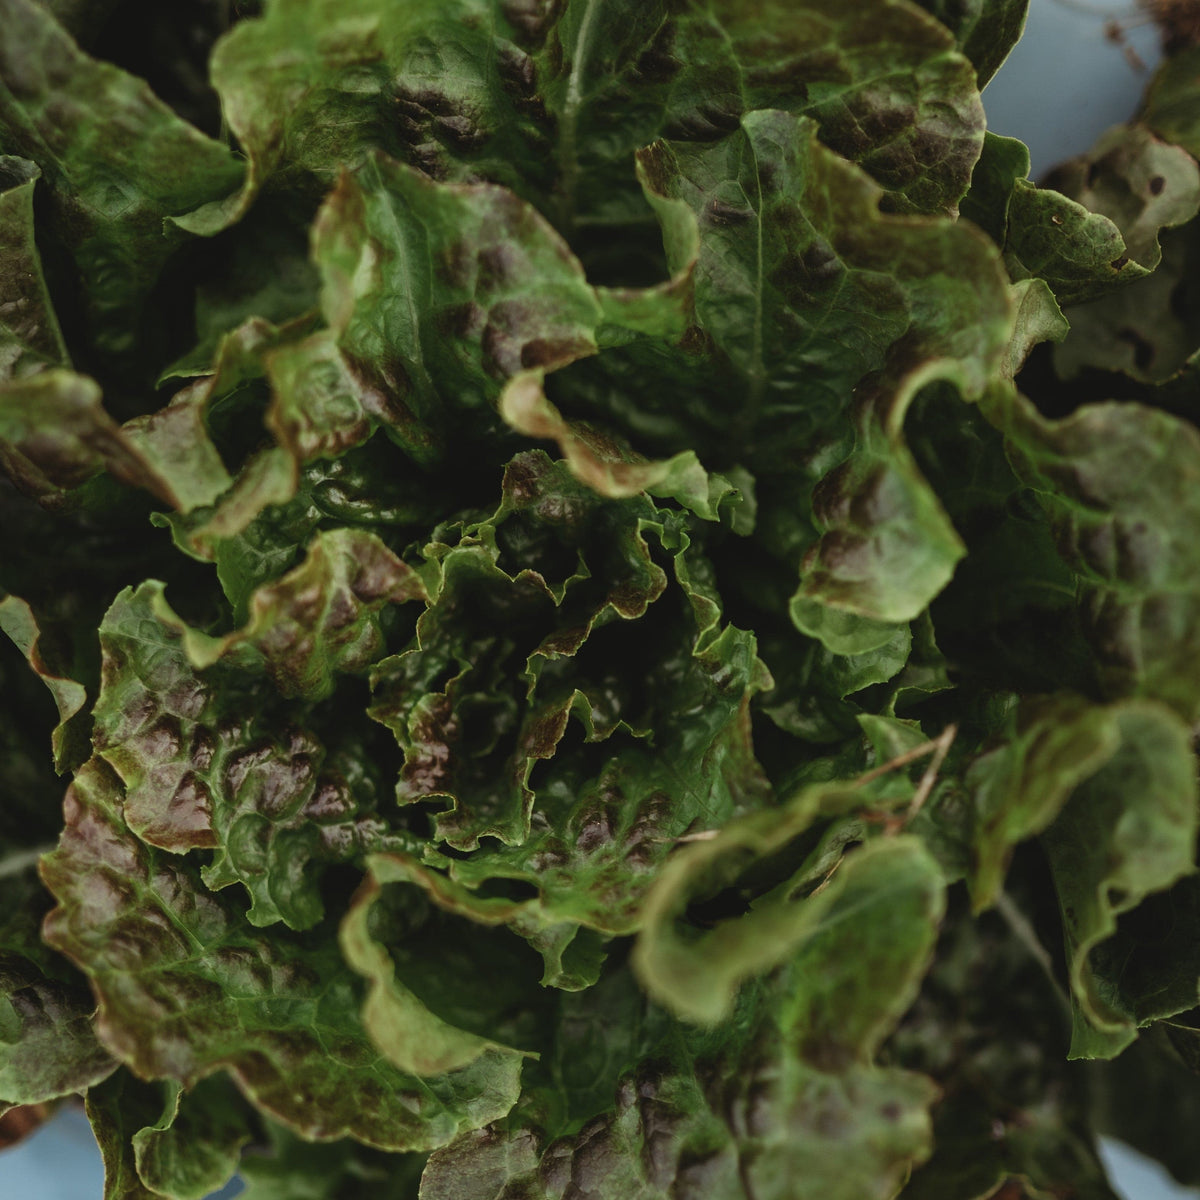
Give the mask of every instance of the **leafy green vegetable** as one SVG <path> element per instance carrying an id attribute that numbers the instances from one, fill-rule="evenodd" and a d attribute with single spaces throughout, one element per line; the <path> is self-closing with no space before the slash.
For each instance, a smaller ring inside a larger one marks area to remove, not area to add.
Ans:
<path id="1" fill-rule="evenodd" d="M 1173 44 L 1138 117 L 1034 186 L 1024 145 L 986 128 L 980 92 L 1021 33 L 1025 0 L 438 0 L 250 0 L 236 5 L 0 0 L 0 1110 L 84 1094 L 113 1200 L 198 1200 L 240 1174 L 248 1200 L 579 1200 L 907 1200 L 1114 1195 L 1095 1147 L 1098 1130 L 1145 1146 L 1183 1177 L 1200 1178 L 1189 1123 L 1200 1105 L 1200 811 L 1194 741 L 1200 710 L 1200 450 L 1194 393 L 1200 355 L 1196 51 Z"/>

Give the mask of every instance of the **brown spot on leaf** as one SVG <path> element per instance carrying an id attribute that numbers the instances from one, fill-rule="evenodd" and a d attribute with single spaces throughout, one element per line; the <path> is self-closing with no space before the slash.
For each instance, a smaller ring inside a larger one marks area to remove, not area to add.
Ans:
<path id="1" fill-rule="evenodd" d="M 518 32 L 528 38 L 535 38 L 540 36 L 557 15 L 562 6 L 563 0 L 501 0 L 501 11 L 506 21 Z"/>
<path id="2" fill-rule="evenodd" d="M 514 508 L 526 507 L 533 502 L 540 493 L 542 473 L 537 466 L 545 460 L 535 458 L 532 454 L 524 453 L 513 458 L 505 468 L 503 483 L 503 491 Z"/>
<path id="3" fill-rule="evenodd" d="M 756 217 L 752 208 L 733 205 L 715 198 L 706 205 L 703 215 L 704 222 L 709 226 L 720 227 L 744 224 Z"/>
<path id="4" fill-rule="evenodd" d="M 197 726 L 194 731 L 189 751 L 189 758 L 192 765 L 197 771 L 207 772 L 211 765 L 215 754 L 216 742 L 210 731 L 201 726 Z"/>
<path id="5" fill-rule="evenodd" d="M 525 265 L 525 257 L 516 246 L 503 242 L 496 242 L 482 248 L 477 255 L 476 291 L 487 293 L 502 291 L 513 277 L 521 274 Z"/>
<path id="6" fill-rule="evenodd" d="M 511 44 L 503 42 L 498 49 L 496 61 L 499 73 L 507 89 L 515 92 L 524 99 L 531 96 L 534 90 L 536 79 L 535 65 L 532 57 Z"/>
<path id="7" fill-rule="evenodd" d="M 486 142 L 489 136 L 489 131 L 478 124 L 468 116 L 461 114 L 454 114 L 435 118 L 433 127 L 458 151 L 469 151 L 478 148 Z"/>
<path id="8" fill-rule="evenodd" d="M 478 340 L 487 323 L 487 314 L 485 309 L 473 300 L 442 309 L 438 314 L 436 320 L 439 331 L 443 336 L 471 341 Z"/>
<path id="9" fill-rule="evenodd" d="M 541 368 L 550 371 L 560 368 L 592 353 L 594 348 L 589 340 L 581 337 L 568 337 L 566 338 L 535 338 L 524 343 L 520 352 L 521 366 L 527 369 Z"/>
<path id="10" fill-rule="evenodd" d="M 675 174 L 675 162 L 674 155 L 664 141 L 657 141 L 637 151 L 636 157 L 643 176 L 649 189 L 658 195 L 670 195 L 672 182 Z"/>
<path id="11" fill-rule="evenodd" d="M 139 759 L 148 763 L 160 763 L 170 761 L 180 757 L 182 750 L 182 732 L 179 720 L 168 714 L 163 714 L 155 722 L 132 739 L 130 746 Z"/>
<path id="12" fill-rule="evenodd" d="M 529 718 L 522 733 L 521 742 L 522 751 L 528 758 L 546 759 L 552 757 L 565 731 L 569 715 L 569 708 L 565 704 Z"/>
<path id="13" fill-rule="evenodd" d="M 184 775 L 172 796 L 162 821 L 146 831 L 146 838 L 172 850 L 183 850 L 197 848 L 214 848 L 220 843 L 212 829 L 212 796 L 206 784 L 193 772 L 189 771 Z"/>

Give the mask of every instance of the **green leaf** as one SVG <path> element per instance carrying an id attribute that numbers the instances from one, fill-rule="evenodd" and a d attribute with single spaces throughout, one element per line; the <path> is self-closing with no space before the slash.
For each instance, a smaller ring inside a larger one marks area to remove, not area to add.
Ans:
<path id="1" fill-rule="evenodd" d="M 424 1081 L 401 1073 L 379 1056 L 359 1021 L 357 991 L 334 946 L 275 934 L 268 941 L 246 923 L 239 906 L 205 889 L 193 864 L 145 846 L 126 829 L 120 815 L 121 791 L 117 777 L 98 759 L 80 770 L 67 800 L 67 821 L 59 849 L 44 862 L 44 877 L 59 903 L 47 920 L 46 937 L 86 971 L 101 1001 L 100 1031 L 105 1044 L 141 1077 L 173 1079 L 186 1086 L 224 1067 L 251 1102 L 311 1140 L 349 1136 L 389 1150 L 428 1149 L 504 1114 L 517 1098 L 519 1066 L 510 1056 Z"/>
<path id="2" fill-rule="evenodd" d="M 274 583 L 258 588 L 250 598 L 250 620 L 244 629 L 217 639 L 190 631 L 183 636 L 191 663 L 201 670 L 242 645 L 255 648 L 263 657 L 268 671 L 282 695 L 320 701 L 333 691 L 335 674 L 364 672 L 384 654 L 380 613 L 386 604 L 426 598 L 420 577 L 371 533 L 344 529 L 318 534 L 309 545 L 304 562 Z"/>
<path id="3" fill-rule="evenodd" d="M 46 975 L 38 964 L 7 946 L 0 953 L 0 1105 L 36 1104 L 83 1091 L 109 1076 L 117 1065 L 95 1036 L 93 998 L 75 979 L 69 982 Z M 30 903 L 32 898 L 6 886 L 3 895 L 6 903 Z"/>
<path id="4" fill-rule="evenodd" d="M 393 836 L 374 812 L 382 789 L 361 742 L 352 739 L 343 747 L 326 748 L 305 726 L 303 713 L 284 707 L 254 648 L 243 647 L 201 675 L 188 657 L 188 641 L 206 643 L 181 621 L 164 599 L 162 584 L 150 582 L 118 596 L 101 626 L 102 686 L 95 708 L 94 745 L 124 782 L 123 819 L 143 842 L 178 855 L 199 847 L 218 851 L 203 873 L 207 886 L 218 889 L 241 882 L 251 895 L 250 923 L 263 926 L 279 921 L 299 930 L 316 925 L 325 909 L 317 883 L 327 864 L 346 861 L 373 849 L 408 848 L 412 840 L 401 830 Z"/>
<path id="5" fill-rule="evenodd" d="M 708 474 L 693 451 L 684 451 L 665 461 L 648 461 L 588 425 L 567 422 L 545 396 L 542 371 L 523 371 L 508 382 L 499 399 L 500 414 L 513 429 L 528 436 L 555 440 L 574 476 L 600 495 L 614 499 L 629 499 L 643 492 L 655 497 L 673 499 L 705 520 L 719 520 L 724 509 L 739 532 L 749 532 L 753 519 L 747 512 L 753 497 L 747 489 L 739 491 L 722 476 Z"/>
<path id="6" fill-rule="evenodd" d="M 727 825 L 716 837 L 678 852 L 666 866 L 646 901 L 645 925 L 635 949 L 634 964 L 650 995 L 686 1019 L 710 1025 L 729 1016 L 739 983 L 795 956 L 820 955 L 833 927 L 844 946 L 849 939 L 878 937 L 891 944 L 898 963 L 926 955 L 941 911 L 941 875 L 916 838 L 878 841 L 847 857 L 818 889 L 811 861 L 803 861 L 796 872 L 758 899 L 749 900 L 746 915 L 719 923 L 706 934 L 688 928 L 688 905 L 736 887 L 753 865 L 783 854 L 821 815 L 835 815 L 863 800 L 852 787 L 815 786 L 802 793 L 782 811 L 754 814 Z M 872 1021 L 886 1022 L 886 1015 L 865 1017 L 861 1031 L 855 1032 L 855 1014 L 842 1010 L 838 1029 L 823 986 L 834 988 L 834 979 L 813 977 L 810 994 L 785 1004 L 786 1019 L 821 1041 L 849 1037 L 848 1054 L 877 1046 L 868 1031 Z M 852 933 L 842 922 L 861 921 L 873 932 Z M 908 1003 L 900 994 L 893 1021 Z M 863 1013 L 875 1010 L 864 996 Z"/>
<path id="7" fill-rule="evenodd" d="M 940 24 L 907 2 L 873 3 L 866 21 L 825 0 L 808 0 L 800 9 L 784 3 L 691 5 L 574 0 L 552 9 L 483 0 L 408 4 L 402 13 L 376 0 L 291 0 L 269 6 L 264 18 L 243 22 L 221 41 L 213 58 L 213 76 L 226 118 L 251 161 L 246 187 L 237 202 L 213 205 L 183 223 L 208 233 L 237 218 L 272 175 L 302 186 L 313 177 L 331 184 L 340 166 L 359 167 L 374 150 L 408 162 L 437 179 L 493 179 L 538 203 L 565 230 L 640 220 L 629 165 L 634 149 L 669 132 L 704 142 L 754 108 L 782 108 L 816 118 L 829 145 L 870 170 L 903 206 L 952 212 L 966 185 L 984 127 L 972 68 Z M 337 139 L 321 132 L 331 113 L 336 114 Z"/>
<path id="8" fill-rule="evenodd" d="M 1195 216 L 1200 205 L 1200 169 L 1193 158 L 1177 146 L 1166 144 L 1140 123 L 1117 127 L 1101 137 L 1088 153 L 1058 166 L 1051 177 L 1054 187 L 1094 212 L 1107 216 L 1120 230 L 1129 263 L 1113 262 L 1113 269 L 1127 278 L 1133 266 L 1135 279 L 1150 272 L 1161 262 L 1160 230 L 1184 224 Z"/>
<path id="9" fill-rule="evenodd" d="M 251 1139 L 246 1124 L 246 1106 L 225 1076 L 215 1076 L 203 1079 L 186 1092 L 174 1084 L 165 1085 L 166 1105 L 158 1119 L 132 1134 L 132 1144 L 138 1176 L 154 1192 L 184 1200 L 201 1200 L 223 1187 L 235 1174 L 242 1147 Z"/>
<path id="10" fill-rule="evenodd" d="M 1009 349 L 1009 360 L 1004 370 L 1005 377 L 1012 379 L 1018 374 L 1033 349 L 1043 342 L 1061 343 L 1068 335 L 1070 330 L 1080 323 L 1080 315 L 1104 306 L 1108 301 L 1094 302 L 1088 309 L 1073 310 L 1070 321 L 1063 313 L 1049 285 L 1043 279 L 1031 278 L 1019 281 L 1013 285 L 1012 292 L 1016 314 L 1013 335 Z M 1115 294 L 1118 301 L 1137 292 L 1139 284 L 1135 283 L 1131 287 Z M 1157 270 L 1151 278 L 1158 278 Z M 1056 351 L 1056 363 L 1060 353 Z"/>
<path id="11" fill-rule="evenodd" d="M 956 44 L 975 66 L 978 85 L 982 90 L 1003 63 L 1023 32 L 1029 0 L 969 0 L 965 3 L 953 3 L 948 0 L 922 0 L 922 5 L 954 34 Z"/>
<path id="12" fill-rule="evenodd" d="M 974 759 L 964 779 L 971 792 L 975 823 L 973 848 L 974 864 L 969 882 L 975 911 L 996 902 L 1014 845 L 1048 829 L 1079 789 L 1089 788 L 1091 779 L 1115 768 L 1126 742 L 1132 740 L 1147 712 L 1156 712 L 1138 700 L 1107 706 L 1092 705 L 1076 695 L 1064 695 L 1022 703 L 1010 741 Z M 1157 713 L 1159 722 L 1171 723 L 1165 711 Z M 1151 722 L 1150 735 L 1160 732 Z"/>
<path id="13" fill-rule="evenodd" d="M 1109 696 L 1145 695 L 1169 704 L 1188 720 L 1194 720 L 1200 705 L 1190 647 L 1194 644 L 1191 631 L 1200 615 L 1194 586 L 1196 539 L 1191 532 L 1200 461 L 1200 439 L 1191 425 L 1163 412 L 1132 403 L 1088 404 L 1059 420 L 1044 419 L 1019 393 L 997 389 L 987 400 L 986 415 L 1009 438 L 1018 474 L 1035 492 L 1048 517 L 1060 552 L 1075 576 L 1082 627 L 1098 664 L 1102 686 Z"/>
<path id="14" fill-rule="evenodd" d="M 2 156 L 0 160 L 0 265 L 3 269 L 0 299 L 0 381 L 32 374 L 48 365 L 68 365 L 67 352 L 43 275 L 41 259 L 34 237 L 34 190 L 41 173 L 36 163 L 21 158 Z"/>
<path id="15" fill-rule="evenodd" d="M 160 1196 L 176 1200 L 200 1200 L 224 1186 L 235 1173 L 242 1146 L 250 1139 L 244 1125 L 245 1107 L 227 1079 L 218 1076 L 202 1080 L 185 1093 L 176 1083 L 145 1084 L 122 1069 L 106 1082 L 88 1089 L 87 1112 L 101 1149 L 105 1168 L 105 1200 L 154 1200 Z"/>
<path id="16" fill-rule="evenodd" d="M 1062 306 L 1089 300 L 1146 276 L 1160 263 L 1159 231 L 1191 220 L 1200 204 L 1200 170 L 1186 153 L 1159 140 L 1142 124 L 1115 127 L 1102 136 L 1091 150 L 1059 166 L 1040 188 L 1029 182 L 1029 152 L 1019 140 L 988 134 L 961 213 L 984 229 L 1004 251 L 1006 268 L 1015 281 L 1033 277 L 1045 280 Z"/>
<path id="17" fill-rule="evenodd" d="M 163 224 L 237 188 L 242 170 L 229 148 L 208 138 L 171 112 L 141 79 L 84 54 L 42 6 L 30 0 L 2 0 L 0 20 L 7 34 L 0 60 L 0 150 L 34 160 L 41 169 L 50 199 L 51 227 L 71 254 L 81 278 L 89 341 L 105 354 L 125 354 L 136 347 L 138 317 L 169 255 L 183 240 L 178 229 Z"/>
<path id="18" fill-rule="evenodd" d="M 1177 52 L 1165 57 L 1157 69 L 1146 92 L 1140 117 L 1144 124 L 1160 137 L 1181 147 L 1194 157 L 1200 156 L 1200 90 L 1196 85 L 1197 69 L 1200 64 L 1200 48 L 1185 45 L 1177 48 Z"/>
<path id="19" fill-rule="evenodd" d="M 810 550 L 800 597 L 893 625 L 914 617 L 945 582 L 962 549 L 903 445 L 904 412 L 918 387 L 936 378 L 954 378 L 968 396 L 976 396 L 999 366 L 1001 349 L 1011 335 L 1011 306 L 996 257 L 984 239 L 964 225 L 885 215 L 879 211 L 880 193 L 870 180 L 819 145 L 814 124 L 777 112 L 756 112 L 744 118 L 742 131 L 710 147 L 661 142 L 642 152 L 639 162 L 648 196 L 688 202 L 701 222 L 701 246 L 695 272 L 697 322 L 736 373 L 742 408 L 725 416 L 724 405 L 695 416 L 700 429 L 688 432 L 693 445 L 717 416 L 739 439 L 713 455 L 743 454 L 751 470 L 792 471 L 807 458 L 814 478 L 842 459 L 844 464 L 821 484 L 814 499 L 821 540 Z M 869 374 L 882 371 L 884 380 L 848 414 L 846 398 Z M 917 549 L 925 555 L 904 563 L 897 588 L 897 559 Z M 816 628 L 816 618 L 808 615 L 801 628 Z"/>
<path id="20" fill-rule="evenodd" d="M 395 870 L 398 861 L 378 854 L 368 861 L 368 873 L 341 925 L 340 944 L 348 965 L 368 979 L 370 985 L 363 1011 L 363 1022 L 377 1047 L 398 1068 L 420 1077 L 435 1076 L 467 1066 L 485 1056 L 495 1058 L 514 1053 L 510 1048 L 453 1025 L 429 1010 L 398 975 L 396 963 L 373 931 L 371 917 L 384 885 L 411 880 L 407 872 Z M 407 952 L 404 961 L 422 969 L 421 955 Z"/>
<path id="21" fill-rule="evenodd" d="M 386 394 L 399 394 L 406 417 L 393 420 L 399 442 L 420 461 L 432 452 L 426 443 L 433 431 L 434 445 L 448 436 L 446 407 L 488 412 L 504 380 L 528 368 L 553 369 L 595 351 L 594 332 L 601 319 L 601 307 L 577 260 L 548 223 L 513 193 L 490 184 L 438 184 L 416 170 L 380 156 L 372 156 L 355 175 L 344 177 L 324 208 L 317 228 L 315 251 L 323 276 L 322 306 L 348 361 L 368 368 Z"/>
<path id="22" fill-rule="evenodd" d="M 128 1072 L 121 1070 L 107 1082 L 89 1089 L 86 1099 L 86 1111 L 100 1150 L 104 1167 L 104 1200 L 156 1200 L 159 1194 L 150 1189 L 138 1175 L 132 1141 L 133 1136 L 142 1126 L 155 1120 L 161 1108 L 162 1099 L 159 1090 L 131 1078 Z"/>
<path id="23" fill-rule="evenodd" d="M 166 487 L 144 456 L 122 435 L 120 428 L 102 407 L 100 389 L 92 379 L 61 368 L 50 368 L 32 376 L 0 385 L 0 464 L 21 491 L 47 503 L 54 503 L 65 491 L 76 487 L 105 468 L 127 484 L 143 484 L 158 492 Z"/>
<path id="24" fill-rule="evenodd" d="M 1101 769 L 1075 790 L 1070 801 L 1043 836 L 1062 908 L 1072 996 L 1077 1006 L 1071 1057 L 1113 1057 L 1136 1037 L 1136 1022 L 1121 997 L 1120 979 L 1091 964 L 1098 947 L 1117 930 L 1117 916 L 1136 907 L 1149 893 L 1161 891 L 1195 870 L 1199 794 L 1188 726 L 1159 704 L 1131 703 L 1117 712 L 1120 745 Z M 1194 1006 L 1197 986 L 1194 982 L 1181 1008 Z"/>
<path id="25" fill-rule="evenodd" d="M 1054 351 L 1054 370 L 1066 381 L 1090 368 L 1118 372 L 1145 384 L 1162 384 L 1185 372 L 1195 351 L 1200 347 L 1200 330 L 1190 318 L 1179 314 L 1191 312 L 1190 294 L 1195 248 L 1191 227 L 1163 235 L 1163 260 L 1150 276 L 1106 297 L 1068 310 L 1071 332 Z"/>
<path id="26" fill-rule="evenodd" d="M 55 769 L 61 774 L 78 764 L 88 753 L 79 744 L 87 738 L 82 731 L 84 722 L 76 720 L 87 701 L 87 692 L 83 685 L 47 663 L 41 644 L 41 632 L 37 618 L 28 604 L 18 597 L 10 595 L 0 601 L 0 630 L 10 638 L 25 657 L 33 671 L 43 680 L 53 697 L 58 710 L 59 720 L 51 735 Z"/>
<path id="27" fill-rule="evenodd" d="M 703 331 L 726 353 L 749 387 L 749 411 L 740 421 L 770 421 L 756 430 L 762 451 L 782 455 L 788 446 L 821 433 L 846 410 L 842 389 L 885 367 L 903 350 L 905 370 L 923 357 L 960 359 L 967 389 L 976 392 L 987 378 L 1010 318 L 996 256 L 974 230 L 942 221 L 895 217 L 881 212 L 879 187 L 817 142 L 817 125 L 782 112 L 760 111 L 744 117 L 741 130 L 708 147 L 670 141 L 649 147 L 638 156 L 644 185 L 650 198 L 685 199 L 701 223 L 701 243 L 696 272 L 696 316 Z M 973 322 L 958 324 L 962 312 L 971 311 Z"/>
<path id="28" fill-rule="evenodd" d="M 926 369 L 911 373 L 891 396 L 888 389 L 864 390 L 853 452 L 845 462 L 821 481 L 813 497 L 813 518 L 822 536 L 804 556 L 800 585 L 792 601 L 792 615 L 799 628 L 828 634 L 825 622 L 814 619 L 811 608 L 816 605 L 865 619 L 866 627 L 881 637 L 884 630 L 914 619 L 947 584 L 966 549 L 935 494 L 919 470 L 903 438 L 904 415 L 921 386 L 944 377 L 945 363 L 934 362 Z"/>

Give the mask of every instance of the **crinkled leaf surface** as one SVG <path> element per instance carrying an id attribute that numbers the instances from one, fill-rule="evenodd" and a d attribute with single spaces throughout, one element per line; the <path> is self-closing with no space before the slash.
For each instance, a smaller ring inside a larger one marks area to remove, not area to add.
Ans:
<path id="1" fill-rule="evenodd" d="M 422 1193 L 435 1197 L 523 1194 L 552 1197 L 571 1184 L 602 1195 L 621 1187 L 639 1196 L 751 1197 L 890 1196 L 910 1165 L 928 1155 L 926 1107 L 933 1096 L 924 1080 L 907 1072 L 870 1066 L 877 1044 L 909 1002 L 931 946 L 941 900 L 936 867 L 917 884 L 920 867 L 909 880 L 923 896 L 912 909 L 897 907 L 895 927 L 866 920 L 873 888 L 860 895 L 849 880 L 799 948 L 775 950 L 791 962 L 773 988 L 748 990 L 725 1024 L 706 1035 L 685 1031 L 652 1013 L 640 1023 L 624 1014 L 621 1027 L 650 1042 L 650 1064 L 618 1078 L 613 1111 L 594 1117 L 576 1132 L 550 1140 L 539 1124 L 521 1124 L 519 1113 L 502 1125 L 464 1137 L 432 1156 L 423 1177 Z M 844 921 L 861 918 L 865 941 L 855 955 L 845 955 L 840 930 Z M 894 879 L 893 899 L 906 891 L 903 868 Z M 830 1137 L 845 1158 L 829 1158 Z M 897 927 L 909 930 L 899 943 L 892 938 Z"/>
<path id="2" fill-rule="evenodd" d="M 0 1108 L 18 1104 L 36 1104 L 86 1089 L 109 1075 L 117 1065 L 97 1039 L 93 1022 L 95 1002 L 81 978 L 58 956 L 48 953 L 39 938 L 39 922 L 48 904 L 35 879 L 36 855 L 10 849 L 0 861 L 0 891 L 6 915 L 0 930 L 4 948 L 0 955 Z"/>
<path id="3" fill-rule="evenodd" d="M 426 598 L 420 577 L 371 533 L 342 529 L 318 534 L 309 545 L 304 562 L 277 581 L 255 590 L 250 601 L 250 619 L 245 629 L 217 640 L 199 635 L 185 637 L 189 658 L 200 669 L 239 647 L 252 647 L 263 657 L 273 681 L 284 696 L 321 700 L 333 691 L 335 674 L 363 672 L 382 656 L 381 610 L 388 604 Z"/>
<path id="4" fill-rule="evenodd" d="M 402 831 L 391 841 L 385 824 L 373 813 L 380 787 L 362 748 L 352 743 L 339 752 L 326 747 L 302 724 L 304 714 L 281 703 L 268 675 L 223 660 L 201 676 L 188 657 L 187 639 L 196 637 L 166 604 L 161 584 L 150 583 L 118 597 L 100 630 L 103 661 L 101 693 L 96 704 L 94 745 L 125 783 L 122 817 L 142 841 L 177 855 L 200 847 L 218 852 L 203 873 L 213 889 L 241 882 L 251 894 L 250 921 L 261 926 L 282 920 L 294 928 L 307 928 L 320 920 L 324 907 L 315 881 L 323 865 L 360 855 L 367 849 L 410 845 Z M 252 669 L 257 654 L 248 648 Z"/>
<path id="5" fill-rule="evenodd" d="M 114 1196 L 200 1198 L 242 1162 L 249 1195 L 274 1200 L 638 1197 L 642 1200 L 946 1200 L 1023 1195 L 1111 1200 L 1092 1130 L 1125 1128 L 1186 1174 L 1178 1144 L 1200 1099 L 1132 1047 L 1111 1065 L 1067 1063 L 1067 1055 L 1112 1055 L 1141 1033 L 1199 1062 L 1195 764 L 1194 271 L 1197 172 L 1186 130 L 1189 53 L 1173 42 L 1144 114 L 1035 189 L 1021 144 L 985 133 L 979 89 L 1008 52 L 1025 14 L 1022 1 L 798 0 L 268 0 L 237 5 L 0 1 L 0 463 L 0 587 L 0 834 L 0 1105 L 87 1089 Z M 1177 1110 L 1156 1141 L 1113 1097 L 1122 1080 L 1172 1094 Z"/>
<path id="6" fill-rule="evenodd" d="M 675 835 L 712 826 L 758 800 L 766 787 L 748 740 L 748 700 L 769 683 L 750 636 L 722 622 L 708 569 L 675 511 L 658 509 L 646 496 L 619 502 L 599 497 L 539 453 L 514 458 L 506 471 L 504 503 L 490 521 L 466 528 L 458 545 L 434 545 L 426 575 L 431 605 L 418 621 L 413 646 L 373 670 L 374 716 L 392 729 L 406 754 L 397 794 L 402 802 L 449 801 L 436 816 L 438 836 L 471 857 L 429 859 L 469 888 L 496 876 L 535 885 L 539 897 L 510 907 L 517 931 L 578 924 L 616 933 L 635 928 L 640 897 Z M 503 568 L 519 547 L 529 566 L 512 577 Z M 463 730 L 477 729 L 473 742 L 463 743 Z"/>
<path id="7" fill-rule="evenodd" d="M 607 416 L 627 425 L 639 449 L 667 428 L 673 435 L 667 446 L 694 445 L 708 462 L 739 461 L 756 473 L 802 475 L 787 497 L 815 510 L 801 597 L 889 623 L 910 618 L 942 587 L 961 549 L 938 504 L 912 462 L 902 437 L 904 415 L 915 388 L 934 377 L 952 377 L 969 394 L 977 394 L 998 366 L 1001 348 L 1010 336 L 1011 306 L 993 249 L 967 226 L 881 214 L 877 187 L 817 142 L 815 125 L 781 112 L 757 112 L 744 118 L 742 129 L 710 147 L 663 141 L 642 152 L 638 159 L 648 197 L 662 212 L 679 200 L 691 207 L 701 227 L 695 278 L 697 327 L 670 356 L 637 347 L 598 358 L 593 393 Z M 653 415 L 626 410 L 607 374 L 635 366 L 641 374 L 671 370 L 675 379 Z M 562 387 L 573 372 L 591 373 L 591 363 L 564 371 Z M 865 379 L 872 383 L 852 406 L 849 399 Z"/>
<path id="8" fill-rule="evenodd" d="M 246 924 L 238 906 L 204 888 L 193 865 L 140 843 L 123 825 L 120 781 L 102 761 L 94 760 L 79 772 L 67 800 L 67 822 L 60 848 L 43 862 L 44 879 L 60 903 L 47 920 L 46 936 L 87 972 L 100 999 L 99 1031 L 106 1045 L 141 1076 L 174 1079 L 186 1085 L 223 1066 L 255 1104 L 313 1140 L 351 1135 L 367 1143 L 395 1150 L 430 1148 L 506 1112 L 517 1096 L 519 1064 L 511 1055 L 488 1057 L 463 1070 L 424 1081 L 398 1072 L 377 1053 L 359 1022 L 357 991 L 334 946 L 305 939 L 265 938 Z"/>
<path id="9" fill-rule="evenodd" d="M 904 204 L 935 211 L 953 208 L 964 191 L 984 125 L 972 69 L 941 25 L 904 0 L 871 3 L 869 16 L 823 0 L 808 0 L 799 8 L 773 0 L 748 7 L 726 0 L 710 4 L 577 0 L 555 6 L 509 0 L 455 0 L 453 4 L 413 3 L 401 10 L 374 0 L 335 5 L 325 0 L 276 0 L 262 18 L 242 23 L 217 47 L 212 70 L 231 127 L 250 157 L 250 177 L 238 205 L 214 205 L 185 222 L 194 229 L 214 229 L 238 214 L 270 175 L 311 175 L 330 180 L 340 164 L 357 165 L 375 149 L 412 163 L 437 178 L 491 178 L 521 193 L 542 195 L 548 213 L 567 226 L 630 217 L 635 197 L 627 165 L 634 150 L 665 133 L 702 141 L 732 127 L 747 110 L 776 107 L 815 116 L 831 146 L 869 169 Z M 337 138 L 321 127 L 335 113 Z"/>

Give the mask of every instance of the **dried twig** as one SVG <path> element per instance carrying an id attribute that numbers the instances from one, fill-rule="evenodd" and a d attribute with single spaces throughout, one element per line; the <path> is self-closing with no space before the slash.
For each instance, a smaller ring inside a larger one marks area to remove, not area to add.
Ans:
<path id="1" fill-rule="evenodd" d="M 941 738 L 929 740 L 866 772 L 853 781 L 854 786 L 860 787 L 882 776 L 920 759 L 936 751 Z"/>
<path id="2" fill-rule="evenodd" d="M 821 881 L 806 897 L 809 899 L 817 895 L 827 887 L 832 879 L 838 868 L 844 860 L 844 857 L 839 857 L 832 866 Z"/>
<path id="3" fill-rule="evenodd" d="M 876 814 L 864 814 L 864 820 L 885 826 L 886 832 L 895 833 L 917 815 L 930 795 L 940 769 L 958 731 L 957 725 L 949 723 L 937 737 L 919 745 L 860 776 L 854 786 L 861 786 L 890 772 L 930 755 L 930 760 L 908 806 L 902 815 L 891 812 Z"/>
<path id="4" fill-rule="evenodd" d="M 919 783 L 905 815 L 905 821 L 911 820 L 920 810 L 931 792 L 942 764 L 958 731 L 957 724 L 948 724 L 933 744 L 933 755 Z"/>
<path id="5" fill-rule="evenodd" d="M 711 829 L 669 838 L 655 838 L 650 840 L 658 842 L 684 843 L 708 841 L 717 837 L 721 830 Z"/>

